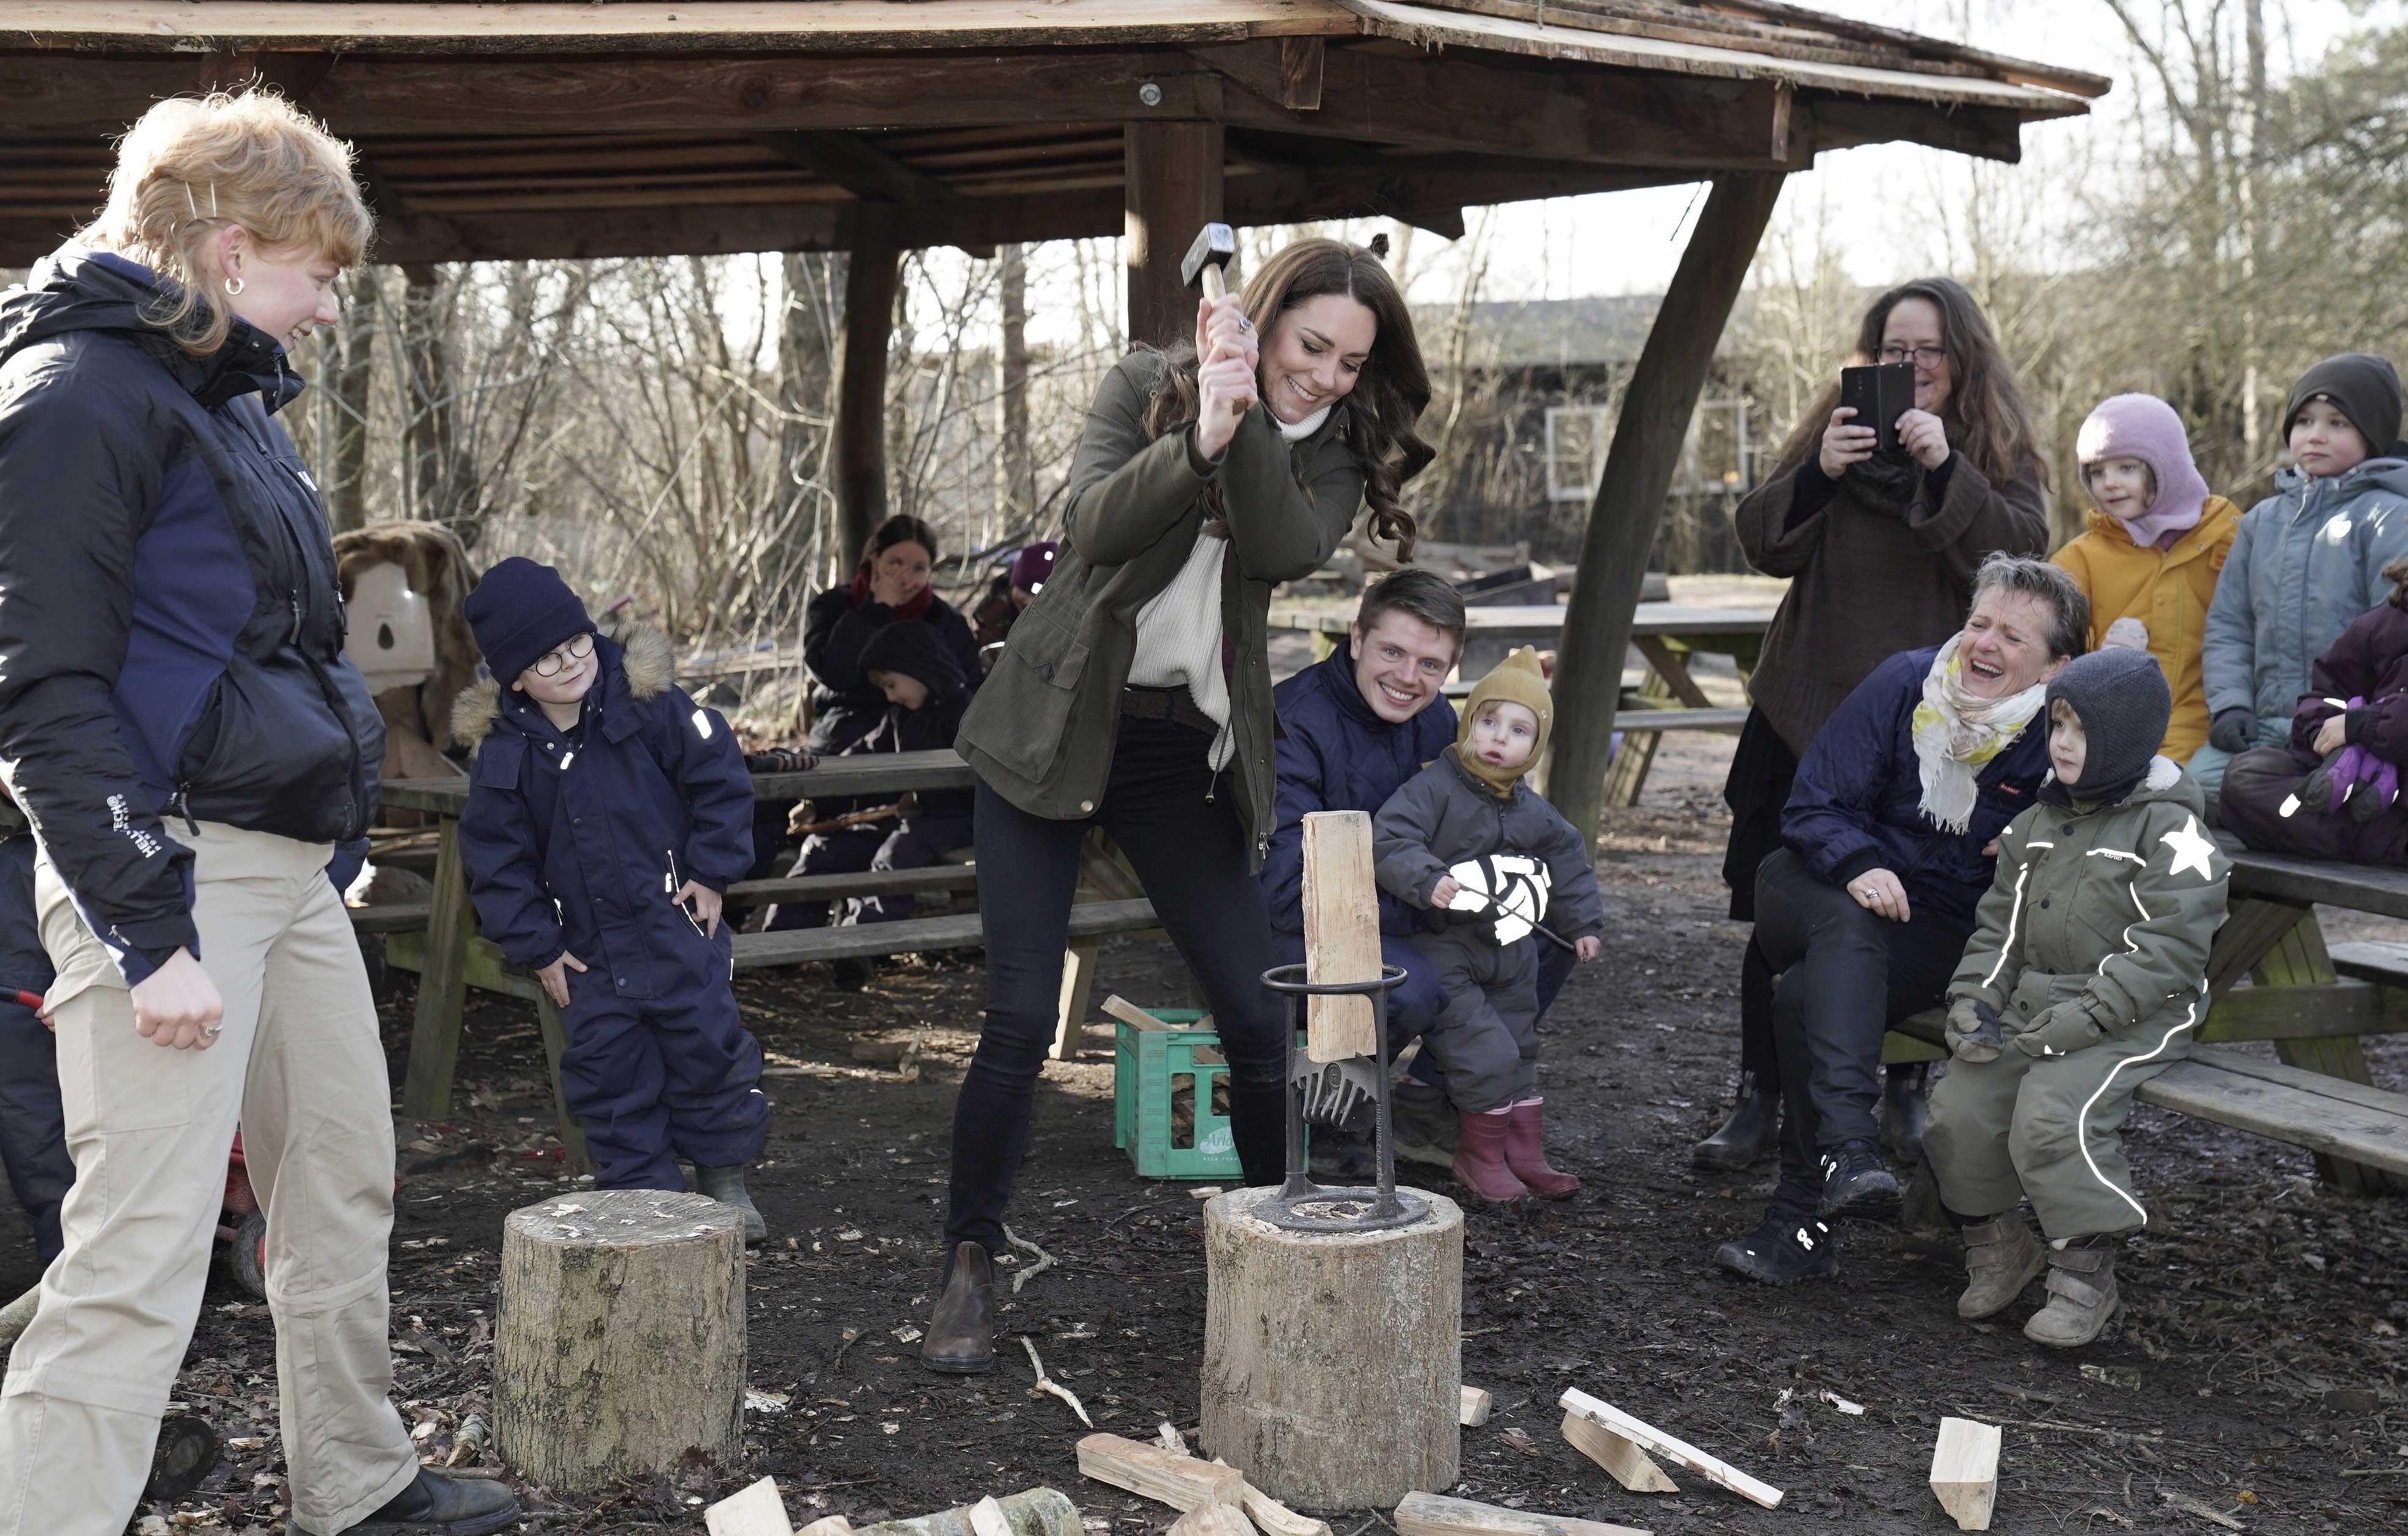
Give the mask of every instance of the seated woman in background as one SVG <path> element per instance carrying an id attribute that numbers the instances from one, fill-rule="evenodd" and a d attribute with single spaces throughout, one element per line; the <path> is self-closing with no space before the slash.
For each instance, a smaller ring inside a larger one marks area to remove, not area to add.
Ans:
<path id="1" fill-rule="evenodd" d="M 808 748 L 823 756 L 848 752 L 885 716 L 887 697 L 868 681 L 861 664 L 862 651 L 876 633 L 896 623 L 918 623 L 934 629 L 973 690 L 981 675 L 977 643 L 968 623 L 929 583 L 939 552 L 935 532 L 924 520 L 899 513 L 878 525 L 850 582 L 820 593 L 806 609 L 804 658 L 812 682 L 810 703 L 815 716 Z"/>
<path id="2" fill-rule="evenodd" d="M 2087 648 L 2114 647 L 2143 650 L 2157 658 L 2170 687 L 2171 713 L 2161 752 L 2177 765 L 2186 765 L 2209 738 L 2202 652 L 2206 616 L 2238 529 L 2242 512 L 2232 502 L 2211 494 L 2193 461 L 2182 420 L 2171 406 L 2155 396 L 2135 394 L 2113 396 L 2092 410 L 2076 439 L 2081 479 L 2095 504 L 2086 531 L 2058 551 L 2054 560 L 2071 573 L 2092 605 Z"/>
<path id="3" fill-rule="evenodd" d="M 1769 1285 L 1838 1273 L 1826 1217 L 1894 1215 L 1901 1192 L 1880 1153 L 1875 1116 L 1884 1034 L 1893 1023 L 1939 1004 L 1972 929 L 1976 905 L 1992 880 L 1998 835 L 2032 803 L 2049 770 L 2045 725 L 2035 727 L 2046 683 L 2078 653 L 2088 625 L 2087 604 L 2066 571 L 2041 559 L 1995 554 L 1981 566 L 1971 613 L 1959 633 L 1940 647 L 1901 653 L 1876 668 L 1830 718 L 1805 754 L 1783 821 L 1784 848 L 1765 860 L 1756 878 L 1757 943 L 1778 979 L 1771 1013 L 1784 1101 L 1780 1183 L 1760 1227 L 1716 1251 L 1718 1266 Z"/>
<path id="4" fill-rule="evenodd" d="M 2408 764 L 2408 561 L 2400 561 L 2382 573 L 2395 587 L 2388 599 L 2350 624 L 2333 646 L 2313 665 L 2311 691 L 2299 702 L 2287 745 L 2253 749 L 2235 757 L 2228 768 L 2219 811 L 2222 824 L 2257 850 L 2379 865 L 2408 866 L 2408 812 L 2399 797 L 2401 768 Z"/>

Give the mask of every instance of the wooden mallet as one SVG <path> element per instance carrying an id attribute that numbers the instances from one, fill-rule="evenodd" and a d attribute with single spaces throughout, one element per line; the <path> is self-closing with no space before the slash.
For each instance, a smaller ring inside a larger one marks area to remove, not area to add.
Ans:
<path id="1" fill-rule="evenodd" d="M 1237 254 L 1233 227 L 1226 223 L 1208 223 L 1201 228 L 1180 265 L 1183 283 L 1192 288 L 1199 288 L 1206 299 L 1217 302 L 1226 294 L 1226 269 Z M 1231 414 L 1242 417 L 1246 408 L 1242 405 L 1235 406 Z"/>

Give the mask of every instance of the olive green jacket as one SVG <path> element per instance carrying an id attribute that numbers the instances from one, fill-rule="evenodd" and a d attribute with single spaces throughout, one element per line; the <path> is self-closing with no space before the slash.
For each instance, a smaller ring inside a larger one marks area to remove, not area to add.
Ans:
<path id="1" fill-rule="evenodd" d="M 2175 1056 L 2203 1012 L 2209 948 L 2227 913 L 2229 860 L 2213 841 L 2200 788 L 2168 759 L 2158 757 L 2144 783 L 2118 805 L 2086 810 L 2044 800 L 2020 814 L 2001 836 L 1995 882 L 1979 907 L 1976 927 L 1949 989 L 1950 999 L 1973 998 L 1997 1010 L 2010 1033 L 2041 1027 L 2054 1011 L 2067 1029 L 2050 1055 L 2143 1030 L 2150 1041 L 2165 1034 L 2167 1054 Z"/>
<path id="2" fill-rule="evenodd" d="M 1064 539 L 1051 577 L 1011 630 L 1005 651 L 977 694 L 958 731 L 957 749 L 990 787 L 1030 814 L 1068 821 L 1093 814 L 1103 795 L 1118 729 L 1120 698 L 1135 653 L 1135 619 L 1140 607 L 1169 585 L 1190 556 L 1206 514 L 1198 496 L 1213 479 L 1220 481 L 1230 547 L 1222 581 L 1223 633 L 1231 659 L 1231 725 L 1239 808 L 1258 868 L 1275 823 L 1271 679 L 1266 651 L 1267 610 L 1275 585 L 1317 570 L 1347 533 L 1363 500 L 1363 468 L 1341 437 L 1342 402 L 1310 438 L 1290 445 L 1263 408 L 1249 411 L 1217 465 L 1197 460 L 1186 429 L 1149 439 L 1141 418 L 1167 364 L 1158 353 L 1140 352 L 1118 363 L 1098 389 L 1069 471 Z"/>

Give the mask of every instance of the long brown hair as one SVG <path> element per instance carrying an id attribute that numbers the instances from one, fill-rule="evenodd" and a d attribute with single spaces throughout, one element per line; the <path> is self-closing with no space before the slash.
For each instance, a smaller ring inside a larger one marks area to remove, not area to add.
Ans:
<path id="1" fill-rule="evenodd" d="M 1401 487 L 1432 461 L 1436 452 L 1414 430 L 1432 393 L 1407 304 L 1375 251 L 1324 237 L 1293 241 L 1266 261 L 1243 289 L 1243 310 L 1266 341 L 1278 316 L 1306 300 L 1334 293 L 1350 296 L 1373 312 L 1376 337 L 1353 390 L 1339 404 L 1343 439 L 1365 471 L 1365 495 L 1373 537 L 1398 545 L 1400 559 L 1410 561 L 1418 531 L 1415 520 L 1400 504 Z M 1197 360 L 1191 343 L 1182 342 L 1165 352 L 1169 365 L 1144 415 L 1146 431 L 1154 438 L 1183 428 L 1198 416 Z M 1218 482 L 1206 489 L 1208 512 L 1218 520 Z"/>
<path id="2" fill-rule="evenodd" d="M 2006 358 L 1980 306 L 1963 285 L 1946 277 L 1929 277 L 1902 283 L 1882 294 L 1869 309 L 1860 326 L 1852 364 L 1877 362 L 1888 316 L 1899 302 L 1919 298 L 1938 309 L 1952 378 L 1951 394 L 1940 411 L 1949 442 L 1995 484 L 2028 476 L 2045 488 L 2050 477 L 2011 361 Z M 1795 427 L 1781 452 L 1780 465 L 1784 469 L 1814 454 L 1841 395 L 1836 380 Z"/>

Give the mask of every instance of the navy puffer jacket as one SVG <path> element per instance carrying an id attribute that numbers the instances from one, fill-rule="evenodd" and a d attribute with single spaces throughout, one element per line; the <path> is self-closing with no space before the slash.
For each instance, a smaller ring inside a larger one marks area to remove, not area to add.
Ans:
<path id="1" fill-rule="evenodd" d="M 1273 696 L 1278 730 L 1275 746 L 1276 824 L 1261 875 L 1273 927 L 1289 934 L 1301 934 L 1301 819 L 1307 812 L 1358 810 L 1375 814 L 1395 793 L 1456 739 L 1456 712 L 1442 696 L 1402 725 L 1392 725 L 1376 715 L 1355 684 L 1350 636 L 1329 657 L 1278 684 Z M 1415 913 L 1404 902 L 1383 892 L 1379 896 L 1382 932 L 1407 937 L 1415 931 Z"/>
<path id="2" fill-rule="evenodd" d="M 1976 805 L 1967 832 L 1950 834 L 1923 812 L 1919 764 L 1912 739 L 1913 715 L 1939 647 L 1893 654 L 1851 693 L 1816 735 L 1800 765 L 1783 819 L 1784 841 L 1820 879 L 1838 886 L 1870 869 L 1885 867 L 1899 877 L 1914 909 L 1942 913 L 1969 927 L 1994 874 L 1996 858 L 1983 852 L 2017 814 L 2029 808 L 2050 770 L 2044 725 L 2037 720 L 1980 772 Z"/>
<path id="3" fill-rule="evenodd" d="M 191 911 L 191 852 L 165 835 L 163 818 L 212 821 L 309 842 L 342 844 L 363 839 L 376 796 L 383 725 L 363 680 L 342 653 L 346 624 L 326 521 L 305 466 L 273 414 L 302 391 L 276 341 L 239 320 L 217 352 L 195 359 L 142 319 L 163 302 L 164 283 L 136 262 L 67 244 L 0 299 L 0 761 L 86 921 L 133 984 L 183 946 L 199 954 Z"/>

